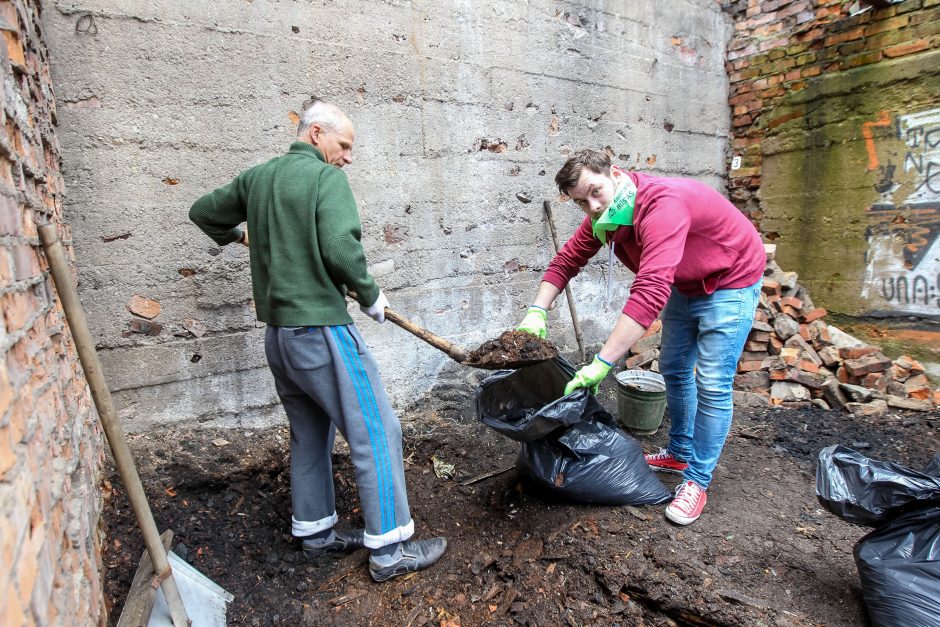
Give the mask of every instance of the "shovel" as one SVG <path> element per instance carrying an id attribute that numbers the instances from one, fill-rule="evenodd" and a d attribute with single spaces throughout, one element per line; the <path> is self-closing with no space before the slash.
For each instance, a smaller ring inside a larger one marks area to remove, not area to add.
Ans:
<path id="1" fill-rule="evenodd" d="M 404 316 L 390 308 L 385 307 L 385 318 L 434 347 L 446 353 L 450 358 L 464 366 L 490 370 L 516 369 L 544 361 L 557 355 L 557 352 L 547 357 L 512 359 L 507 356 L 501 358 L 497 356 L 486 361 L 472 360 L 469 353 L 461 347 L 427 330 L 411 321 Z M 357 293 L 350 291 L 346 294 L 353 299 L 357 299 Z"/>

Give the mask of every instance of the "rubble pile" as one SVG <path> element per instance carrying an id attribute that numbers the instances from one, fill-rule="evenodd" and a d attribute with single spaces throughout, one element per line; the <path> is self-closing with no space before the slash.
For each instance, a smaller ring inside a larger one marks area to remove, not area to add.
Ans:
<path id="1" fill-rule="evenodd" d="M 800 403 L 811 403 L 826 409 L 843 409 L 858 415 L 878 416 L 891 408 L 931 412 L 940 401 L 940 390 L 933 392 L 921 364 L 907 355 L 891 360 L 876 346 L 868 345 L 824 321 L 826 310 L 815 306 L 806 289 L 798 283 L 796 272 L 784 272 L 774 260 L 776 245 L 767 244 L 767 262 L 760 301 L 749 336 L 740 359 L 734 387 L 736 404 L 760 406 Z M 651 327 L 652 332 L 634 346 L 625 364 L 627 368 L 657 367 L 660 333 Z"/>

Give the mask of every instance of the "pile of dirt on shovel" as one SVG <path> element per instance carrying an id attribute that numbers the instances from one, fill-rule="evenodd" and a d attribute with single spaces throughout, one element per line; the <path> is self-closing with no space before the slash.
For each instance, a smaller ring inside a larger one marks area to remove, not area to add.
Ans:
<path id="1" fill-rule="evenodd" d="M 488 368 L 515 368 L 554 358 L 558 353 L 556 348 L 550 343 L 530 333 L 512 330 L 503 333 L 497 338 L 487 341 L 468 355 L 467 363 L 474 366 Z"/>

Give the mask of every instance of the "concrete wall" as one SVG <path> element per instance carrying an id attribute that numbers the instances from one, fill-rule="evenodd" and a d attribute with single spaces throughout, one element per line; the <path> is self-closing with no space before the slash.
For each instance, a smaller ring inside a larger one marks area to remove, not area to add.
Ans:
<path id="1" fill-rule="evenodd" d="M 731 171 L 732 198 L 758 223 L 765 237 L 778 245 L 778 262 L 787 269 L 797 271 L 817 304 L 847 314 L 940 319 L 940 97 L 940 0 L 907 0 L 885 8 L 850 14 L 851 4 L 830 0 L 798 0 L 768 4 L 742 1 L 732 3 L 737 33 L 728 49 L 735 154 L 741 157 L 741 167 Z"/>
<path id="2" fill-rule="evenodd" d="M 61 222 L 63 181 L 60 171 L 59 145 L 54 128 L 56 109 L 46 47 L 43 40 L 38 3 L 28 0 L 0 1 L 0 73 L 3 83 L 0 92 L 0 361 L 0 626 L 95 624 L 106 614 L 102 603 L 100 515 L 102 504 L 100 468 L 103 460 L 101 434 L 69 328 L 57 300 L 35 225 L 50 221 L 61 224 L 60 234 L 71 257 L 70 229 Z"/>
<path id="3" fill-rule="evenodd" d="M 81 287 L 116 400 L 131 430 L 181 421 L 199 421 L 215 425 L 260 424 L 280 418 L 252 308 L 246 250 L 234 245 L 221 250 L 187 221 L 187 208 L 198 196 L 229 181 L 237 172 L 286 150 L 301 103 L 314 93 L 344 106 L 357 127 L 356 162 L 346 170 L 361 208 L 366 251 L 393 307 L 432 330 L 470 349 L 519 321 L 553 252 L 541 200 L 558 200 L 551 179 L 571 149 L 606 147 L 620 164 L 666 175 L 696 176 L 717 187 L 723 186 L 729 117 L 724 54 L 732 25 L 712 0 L 591 2 L 438 0 L 434 2 L 349 0 L 326 3 L 226 0 L 210 3 L 178 1 L 73 0 L 48 3 L 45 15 L 59 100 L 64 169 L 69 189 L 66 213 L 74 223 Z M 377 357 L 392 398 L 401 408 L 449 377 L 465 377 L 447 357 L 391 325 L 377 326 L 354 312 Z M 607 337 L 627 293 L 628 275 L 619 273 L 610 308 L 605 310 L 603 259 L 572 284 L 587 336 L 592 346 Z M 575 347 L 564 299 L 550 321 L 551 338 L 569 351 Z M 568 235 L 581 218 L 574 205 L 555 205 L 560 233 Z"/>

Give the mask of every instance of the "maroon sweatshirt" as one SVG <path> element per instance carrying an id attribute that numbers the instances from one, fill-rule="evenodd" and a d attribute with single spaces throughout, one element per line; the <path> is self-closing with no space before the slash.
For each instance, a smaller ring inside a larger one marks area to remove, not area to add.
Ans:
<path id="1" fill-rule="evenodd" d="M 757 283 L 762 277 L 765 266 L 765 253 L 758 231 L 737 208 L 713 188 L 691 179 L 658 177 L 629 171 L 629 176 L 637 186 L 633 225 L 621 227 L 607 235 L 608 242 L 613 242 L 615 256 L 636 275 L 623 312 L 644 327 L 649 327 L 665 306 L 673 285 L 685 296 L 700 296 L 710 294 L 719 289 L 743 288 Z M 603 246 L 593 235 L 590 217 L 586 218 L 551 263 L 542 279 L 562 289 Z"/>

